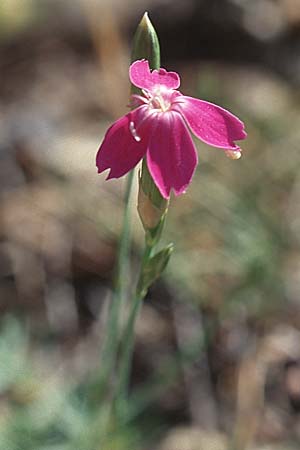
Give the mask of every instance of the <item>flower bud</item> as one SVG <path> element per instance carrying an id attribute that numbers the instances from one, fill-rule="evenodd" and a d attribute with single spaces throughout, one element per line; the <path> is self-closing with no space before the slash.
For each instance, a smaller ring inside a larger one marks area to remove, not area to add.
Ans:
<path id="1" fill-rule="evenodd" d="M 133 41 L 131 60 L 134 61 L 141 59 L 148 59 L 151 69 L 159 69 L 160 65 L 160 47 L 158 37 L 154 28 L 148 16 L 148 12 L 145 12 L 142 19 L 139 24 L 136 31 Z"/>

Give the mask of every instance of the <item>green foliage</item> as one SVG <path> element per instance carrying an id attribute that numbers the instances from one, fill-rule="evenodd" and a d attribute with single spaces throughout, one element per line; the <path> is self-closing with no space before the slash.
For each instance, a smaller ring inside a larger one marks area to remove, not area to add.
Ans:
<path id="1" fill-rule="evenodd" d="M 158 252 L 148 260 L 143 272 L 142 277 L 141 284 L 146 292 L 150 286 L 159 278 L 165 269 L 168 263 L 174 248 L 173 244 L 170 244 Z"/>

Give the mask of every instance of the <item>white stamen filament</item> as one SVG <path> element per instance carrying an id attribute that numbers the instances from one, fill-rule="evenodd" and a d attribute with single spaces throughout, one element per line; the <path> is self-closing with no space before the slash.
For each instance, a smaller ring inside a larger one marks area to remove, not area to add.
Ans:
<path id="1" fill-rule="evenodd" d="M 160 111 L 165 112 L 169 110 L 171 105 L 170 102 L 166 101 L 161 95 L 155 95 L 149 100 L 149 104 L 150 104 L 152 108 L 162 110 Z"/>
<path id="2" fill-rule="evenodd" d="M 132 94 L 132 105 L 133 107 L 144 104 L 148 106 L 149 109 L 155 110 L 161 112 L 166 112 L 170 110 L 173 103 L 173 99 L 169 92 L 165 90 L 162 91 L 160 87 L 152 91 L 149 91 L 145 89 L 142 89 L 142 95 Z"/>
<path id="3" fill-rule="evenodd" d="M 137 142 L 140 142 L 141 140 L 141 138 L 137 133 L 134 122 L 132 120 L 129 125 L 129 128 L 132 135 Z"/>
<path id="4" fill-rule="evenodd" d="M 137 130 L 140 130 L 142 125 L 152 117 L 158 113 L 154 111 L 150 111 L 152 112 L 147 112 L 145 113 L 143 118 L 137 124 L 132 121 L 129 124 L 129 129 L 132 135 L 137 142 L 140 142 L 142 138 L 139 134 L 139 131 Z M 146 109 L 148 108 L 146 107 L 145 107 Z"/>

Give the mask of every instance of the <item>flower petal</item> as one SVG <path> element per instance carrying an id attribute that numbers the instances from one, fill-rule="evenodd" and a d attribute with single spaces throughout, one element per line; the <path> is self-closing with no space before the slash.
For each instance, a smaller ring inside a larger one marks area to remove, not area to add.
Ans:
<path id="1" fill-rule="evenodd" d="M 96 158 L 96 165 L 98 168 L 98 173 L 100 173 L 107 169 L 110 169 L 107 179 L 118 178 L 130 171 L 143 157 L 146 151 L 149 140 L 149 134 L 145 132 L 141 138 L 135 139 L 130 129 L 130 124 L 134 123 L 136 111 L 132 111 L 119 119 L 109 128 L 99 149 Z"/>
<path id="2" fill-rule="evenodd" d="M 186 189 L 190 182 L 197 164 L 197 154 L 192 140 L 188 130 L 180 114 L 171 111 L 160 114 L 156 121 L 157 125 L 151 136 L 149 147 L 147 154 L 147 164 L 150 172 L 161 194 L 165 198 L 169 198 L 172 187 L 177 195 L 183 193 Z"/>
<path id="3" fill-rule="evenodd" d="M 243 122 L 228 111 L 214 104 L 186 96 L 181 96 L 177 104 L 173 109 L 181 112 L 194 134 L 201 140 L 210 145 L 226 149 L 236 149 L 240 148 L 233 141 L 245 139 L 246 135 Z"/>
<path id="4" fill-rule="evenodd" d="M 161 85 L 166 87 L 170 89 L 177 89 L 180 85 L 180 79 L 179 75 L 175 72 L 169 72 L 162 68 L 156 70 L 150 71 L 148 60 L 143 60 L 138 60 L 131 64 L 129 71 L 130 80 L 132 84 L 139 88 L 151 90 L 155 86 Z"/>

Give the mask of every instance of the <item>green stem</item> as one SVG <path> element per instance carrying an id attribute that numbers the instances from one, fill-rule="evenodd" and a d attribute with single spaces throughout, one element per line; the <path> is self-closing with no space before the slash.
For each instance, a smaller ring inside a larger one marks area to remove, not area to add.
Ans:
<path id="1" fill-rule="evenodd" d="M 105 390 L 109 382 L 109 378 L 112 372 L 116 360 L 119 337 L 119 328 L 120 312 L 126 296 L 129 264 L 128 265 L 131 235 L 130 216 L 131 197 L 134 174 L 134 169 L 128 174 L 124 200 L 124 209 L 123 222 L 119 245 L 116 270 L 113 296 L 111 302 L 106 330 L 105 339 L 102 350 L 100 374 L 97 384 L 97 391 L 100 397 Z"/>
<path id="2" fill-rule="evenodd" d="M 130 212 L 132 188 L 134 175 L 134 168 L 129 173 L 127 179 L 126 189 L 124 198 L 124 202 L 125 206 L 123 220 L 123 226 L 120 238 L 118 260 L 117 266 L 116 285 L 116 290 L 121 298 L 123 293 L 126 291 L 126 283 L 129 265 L 128 265 L 131 229 L 130 224 Z"/>
<path id="3" fill-rule="evenodd" d="M 117 387 L 115 401 L 116 414 L 122 414 L 126 406 L 126 402 L 128 393 L 128 389 L 134 346 L 134 330 L 136 319 L 140 310 L 143 300 L 147 293 L 147 289 L 143 284 L 144 272 L 151 257 L 153 246 L 145 240 L 146 243 L 142 259 L 141 267 L 135 296 L 132 302 L 128 320 L 123 334 L 122 343 L 122 350 L 119 368 L 119 381 Z"/>

